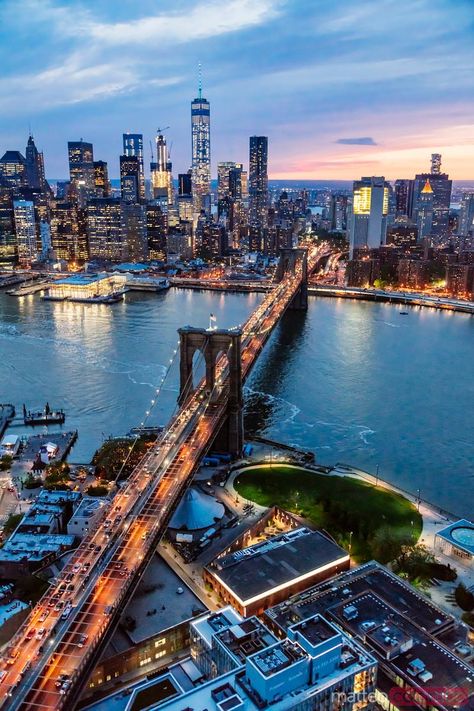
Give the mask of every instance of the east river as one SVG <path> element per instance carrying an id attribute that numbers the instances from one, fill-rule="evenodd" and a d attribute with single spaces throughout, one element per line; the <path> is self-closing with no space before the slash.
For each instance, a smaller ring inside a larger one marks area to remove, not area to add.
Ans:
<path id="1" fill-rule="evenodd" d="M 431 501 L 455 513 L 472 518 L 474 510 L 474 318 L 468 315 L 408 307 L 408 315 L 401 315 L 398 306 L 311 297 L 307 314 L 288 312 L 262 353 L 246 386 L 246 422 L 248 431 L 315 451 L 321 463 L 349 463 L 375 473 L 378 464 L 380 476 Z M 42 407 L 47 400 L 51 407 L 64 407 L 67 416 L 65 429 L 79 429 L 79 438 L 69 459 L 75 462 L 88 462 L 103 438 L 124 433 L 140 422 L 177 346 L 177 328 L 183 325 L 208 326 L 211 311 L 222 328 L 241 324 L 263 297 L 172 289 L 157 295 L 127 294 L 124 303 L 107 306 L 44 302 L 37 296 L 18 299 L 0 292 L 0 402 L 14 402 L 20 415 L 23 402 L 29 407 Z M 150 421 L 164 425 L 175 407 L 178 381 L 178 362 L 175 358 Z M 25 433 L 23 425 L 16 425 L 10 432 Z"/>

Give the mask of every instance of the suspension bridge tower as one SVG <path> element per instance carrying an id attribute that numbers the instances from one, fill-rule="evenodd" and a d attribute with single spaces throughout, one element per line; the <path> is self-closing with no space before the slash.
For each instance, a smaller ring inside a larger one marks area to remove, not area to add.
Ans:
<path id="1" fill-rule="evenodd" d="M 209 407 L 225 403 L 226 411 L 223 423 L 214 441 L 214 446 L 218 449 L 227 452 L 236 457 L 241 455 L 244 435 L 243 420 L 242 363 L 241 342 L 242 332 L 238 329 L 204 329 L 187 326 L 179 329 L 180 343 L 180 388 L 178 401 L 181 406 L 192 396 L 196 389 L 193 383 L 193 361 L 196 351 L 200 352 L 205 364 L 206 393 L 209 399 Z M 228 377 L 220 383 L 220 373 L 228 364 Z"/>

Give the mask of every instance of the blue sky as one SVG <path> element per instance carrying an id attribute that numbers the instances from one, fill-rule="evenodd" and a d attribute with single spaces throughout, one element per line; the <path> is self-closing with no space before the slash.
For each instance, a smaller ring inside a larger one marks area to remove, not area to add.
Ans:
<path id="1" fill-rule="evenodd" d="M 214 168 L 218 160 L 248 161 L 248 135 L 261 134 L 270 136 L 270 175 L 275 178 L 351 179 L 362 174 L 385 174 L 389 179 L 412 176 L 415 170 L 426 169 L 431 151 L 443 152 L 445 169 L 458 179 L 474 178 L 474 0 L 189 0 L 0 0 L 0 150 L 24 148 L 30 123 L 39 147 L 45 151 L 47 174 L 51 177 L 67 177 L 67 140 L 92 140 L 96 159 L 108 160 L 111 177 L 117 176 L 122 131 L 143 132 L 147 148 L 158 126 L 169 125 L 174 175 L 190 167 L 190 101 L 196 93 L 198 62 L 203 64 L 204 95 L 211 101 L 212 156 Z"/>

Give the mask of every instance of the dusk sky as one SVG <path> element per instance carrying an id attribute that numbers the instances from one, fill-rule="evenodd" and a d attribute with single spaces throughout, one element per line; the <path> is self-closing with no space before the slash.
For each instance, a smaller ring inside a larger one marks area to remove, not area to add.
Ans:
<path id="1" fill-rule="evenodd" d="M 455 179 L 474 179 L 474 0 L 168 0 L 0 0 L 1 71 L 0 84 L 0 150 L 25 148 L 30 123 L 39 149 L 44 149 L 47 175 L 51 178 L 67 177 L 67 141 L 83 138 L 94 143 L 94 158 L 108 160 L 110 176 L 116 178 L 123 131 L 144 133 L 146 167 L 150 160 L 149 143 L 159 126 L 171 126 L 165 133 L 172 144 L 173 176 L 190 166 L 190 102 L 197 92 L 197 63 L 203 65 L 203 94 L 211 101 L 211 145 L 214 177 L 217 161 L 234 160 L 248 164 L 248 137 L 253 134 L 268 135 L 271 178 L 352 179 L 368 173 L 389 177 L 412 177 L 416 171 L 428 169 L 431 151 L 443 153 L 443 167 Z"/>

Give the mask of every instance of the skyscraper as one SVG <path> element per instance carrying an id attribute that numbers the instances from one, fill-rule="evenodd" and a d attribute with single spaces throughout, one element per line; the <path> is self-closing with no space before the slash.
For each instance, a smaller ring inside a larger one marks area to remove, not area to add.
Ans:
<path id="1" fill-rule="evenodd" d="M 262 250 L 264 232 L 267 227 L 268 221 L 268 138 L 264 136 L 250 136 L 249 153 L 249 243 L 250 249 Z"/>
<path id="2" fill-rule="evenodd" d="M 438 241 L 448 237 L 449 229 L 449 214 L 452 186 L 452 182 L 447 174 L 441 172 L 441 154 L 433 154 L 431 161 L 431 172 L 427 173 L 417 174 L 414 182 L 412 218 L 417 221 L 417 212 L 419 208 L 421 193 L 428 179 L 433 192 L 433 216 L 431 233 Z"/>
<path id="3" fill-rule="evenodd" d="M 16 259 L 16 238 L 14 224 L 14 217 L 12 191 L 10 188 L 2 186 L 0 180 L 0 269 L 13 269 Z"/>
<path id="4" fill-rule="evenodd" d="M 23 155 L 18 151 L 7 150 L 0 160 L 0 177 L 2 180 L 2 184 L 8 187 L 17 188 L 24 186 L 27 182 L 26 177 L 26 161 Z"/>
<path id="5" fill-rule="evenodd" d="M 474 192 L 469 192 L 464 194 L 461 203 L 459 222 L 458 234 L 466 236 L 474 233 Z"/>
<path id="6" fill-rule="evenodd" d="M 408 179 L 399 179 L 395 181 L 395 213 L 397 219 L 406 218 L 410 215 L 413 186 L 413 181 Z"/>
<path id="7" fill-rule="evenodd" d="M 81 140 L 77 142 L 68 142 L 68 149 L 70 180 L 73 193 L 80 204 L 85 204 L 88 198 L 93 196 L 95 188 L 94 175 L 93 144 Z"/>
<path id="8" fill-rule="evenodd" d="M 160 132 L 156 137 L 156 161 L 151 163 L 151 185 L 153 198 L 166 197 L 168 204 L 171 205 L 173 201 L 172 165 L 169 156 L 165 137 Z"/>
<path id="9" fill-rule="evenodd" d="M 138 197 L 140 201 L 145 201 L 145 181 L 144 172 L 143 149 L 143 134 L 137 134 L 127 133 L 123 135 L 123 155 L 129 157 L 134 157 L 138 159 Z"/>
<path id="10" fill-rule="evenodd" d="M 107 162 L 103 161 L 94 161 L 93 165 L 94 167 L 94 178 L 96 197 L 108 197 L 110 192 L 110 186 L 108 176 L 108 166 Z"/>
<path id="11" fill-rule="evenodd" d="M 441 172 L 441 162 L 442 158 L 441 154 L 437 153 L 433 153 L 432 155 L 431 153 L 431 173 L 434 175 L 439 175 Z"/>
<path id="12" fill-rule="evenodd" d="M 350 249 L 351 260 L 355 249 L 362 248 L 375 249 L 385 244 L 387 224 L 386 218 L 389 210 L 389 189 L 384 177 L 373 177 L 364 177 L 359 181 L 354 181 L 353 188 L 352 213 L 348 222 Z"/>
<path id="13" fill-rule="evenodd" d="M 75 203 L 69 202 L 57 202 L 52 209 L 51 216 L 51 246 L 55 253 L 57 259 L 82 262 L 88 258 L 87 239 L 83 209 L 82 211 Z"/>
<path id="14" fill-rule="evenodd" d="M 199 87 L 198 97 L 191 102 L 192 150 L 192 182 L 193 204 L 195 213 L 199 213 L 202 208 L 209 202 L 211 174 L 210 118 L 210 103 L 206 99 L 202 97 L 201 81 Z"/>
<path id="15" fill-rule="evenodd" d="M 147 231 L 146 226 L 146 207 L 141 204 L 122 203 L 121 208 L 122 244 L 125 252 L 124 258 L 133 262 L 140 262 L 148 259 Z"/>
<path id="16" fill-rule="evenodd" d="M 418 241 L 420 241 L 432 234 L 433 216 L 433 210 L 434 194 L 428 178 L 425 184 L 421 191 L 418 202 L 417 217 Z"/>
<path id="17" fill-rule="evenodd" d="M 28 266 L 38 258 L 37 229 L 34 205 L 33 201 L 21 200 L 15 200 L 13 204 L 16 239 L 19 265 L 23 267 Z"/>
<path id="18" fill-rule="evenodd" d="M 120 158 L 120 169 L 121 191 L 122 200 L 127 203 L 138 203 L 140 198 L 140 161 L 138 156 L 132 156 L 122 155 Z"/>
<path id="19" fill-rule="evenodd" d="M 43 153 L 38 151 L 32 135 L 30 135 L 28 139 L 26 150 L 26 175 L 28 186 L 32 188 L 36 188 L 45 191 L 48 187 L 45 176 L 44 167 L 44 162 Z"/>
<path id="20" fill-rule="evenodd" d="M 116 198 L 99 198 L 90 200 L 87 206 L 87 230 L 90 255 L 91 259 L 98 259 L 108 261 L 121 261 L 124 256 L 124 250 L 122 238 L 121 205 L 120 199 Z"/>

